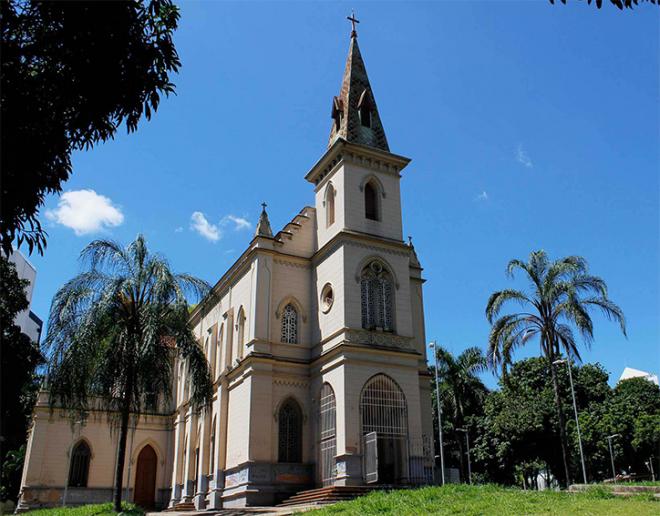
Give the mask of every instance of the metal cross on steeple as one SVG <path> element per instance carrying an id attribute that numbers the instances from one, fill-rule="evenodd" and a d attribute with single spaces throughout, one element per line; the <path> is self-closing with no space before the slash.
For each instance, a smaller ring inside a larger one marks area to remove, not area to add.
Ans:
<path id="1" fill-rule="evenodd" d="M 357 37 L 356 24 L 361 22 L 355 18 L 355 14 L 353 9 L 352 12 L 351 16 L 347 17 L 347 20 L 351 21 L 352 26 L 351 37 Z"/>

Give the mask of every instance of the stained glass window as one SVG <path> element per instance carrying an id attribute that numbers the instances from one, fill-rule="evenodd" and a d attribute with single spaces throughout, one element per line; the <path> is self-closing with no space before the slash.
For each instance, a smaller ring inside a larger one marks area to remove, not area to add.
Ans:
<path id="1" fill-rule="evenodd" d="M 362 327 L 366 329 L 380 329 L 386 331 L 394 331 L 392 277 L 382 266 L 379 262 L 374 261 L 363 270 L 361 278 L 361 299 Z"/>
<path id="2" fill-rule="evenodd" d="M 298 323 L 298 315 L 294 306 L 289 303 L 284 309 L 282 315 L 281 338 L 281 342 L 286 343 L 298 343 L 297 329 Z"/>

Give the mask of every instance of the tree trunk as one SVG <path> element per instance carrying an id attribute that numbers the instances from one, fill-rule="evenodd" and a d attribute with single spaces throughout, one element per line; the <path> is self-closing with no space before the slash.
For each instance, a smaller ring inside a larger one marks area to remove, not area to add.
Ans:
<path id="1" fill-rule="evenodd" d="M 565 424 L 565 420 L 561 404 L 559 393 L 559 387 L 554 364 L 552 362 L 552 356 L 551 356 L 549 365 L 550 367 L 554 393 L 554 397 L 559 423 L 560 440 L 561 444 L 562 458 L 564 470 L 564 476 L 562 484 L 567 488 L 570 483 L 570 479 L 568 462 L 567 439 Z"/>
<path id="2" fill-rule="evenodd" d="M 128 430 L 128 426 L 130 414 L 130 397 L 132 390 L 131 385 L 127 386 L 121 408 L 121 418 L 119 439 L 117 461 L 116 466 L 113 499 L 114 510 L 121 513 L 121 506 L 123 482 L 123 472 L 125 461 L 126 449 Z"/>

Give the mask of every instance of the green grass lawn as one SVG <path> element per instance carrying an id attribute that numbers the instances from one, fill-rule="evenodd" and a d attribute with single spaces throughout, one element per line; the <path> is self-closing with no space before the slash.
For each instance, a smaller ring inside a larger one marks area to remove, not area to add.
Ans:
<path id="1" fill-rule="evenodd" d="M 113 503 L 87 505 L 75 507 L 61 507 L 55 508 L 34 510 L 29 512 L 29 516 L 93 516 L 112 515 L 116 514 L 113 509 Z M 145 513 L 141 509 L 132 504 L 122 503 L 123 512 L 121 513 L 132 516 L 141 516 Z"/>
<path id="2" fill-rule="evenodd" d="M 526 491 L 489 485 L 483 486 L 450 485 L 443 487 L 434 487 L 386 492 L 379 491 L 349 502 L 343 502 L 307 513 L 314 516 L 340 515 L 381 515 L 385 514 L 410 515 L 440 514 L 447 515 L 536 515 L 540 514 L 571 515 L 643 516 L 660 514 L 660 503 L 648 495 L 633 496 L 628 498 L 618 498 L 602 488 L 595 488 L 583 493 L 574 493 L 547 491 Z"/>

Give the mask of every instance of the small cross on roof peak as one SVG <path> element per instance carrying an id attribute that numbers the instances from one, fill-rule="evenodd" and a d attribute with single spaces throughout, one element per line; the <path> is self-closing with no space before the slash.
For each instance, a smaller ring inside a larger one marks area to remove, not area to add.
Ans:
<path id="1" fill-rule="evenodd" d="M 351 37 L 357 37 L 356 24 L 361 22 L 357 19 L 356 19 L 354 10 L 352 10 L 351 16 L 347 17 L 347 21 L 348 20 L 351 22 L 352 26 Z"/>

